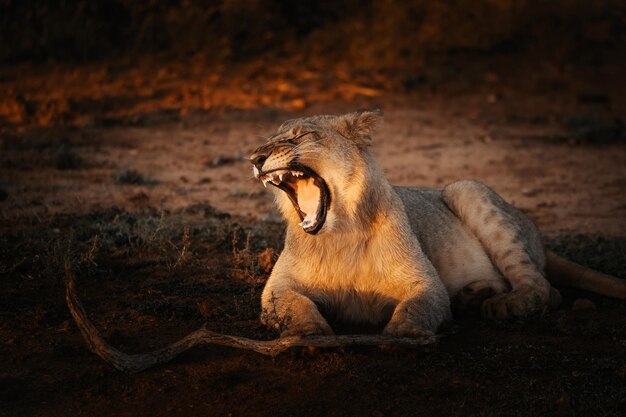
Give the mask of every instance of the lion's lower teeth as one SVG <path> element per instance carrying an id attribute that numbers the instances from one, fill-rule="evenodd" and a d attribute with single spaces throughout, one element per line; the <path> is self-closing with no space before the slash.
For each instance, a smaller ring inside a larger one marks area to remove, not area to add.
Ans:
<path id="1" fill-rule="evenodd" d="M 316 223 L 315 219 L 311 219 L 308 215 L 300 224 L 300 225 L 303 229 L 307 229 L 312 228 L 314 227 Z"/>
<path id="2" fill-rule="evenodd" d="M 315 225 L 321 195 L 320 190 L 314 183 L 314 179 L 311 178 L 298 180 L 296 185 L 297 189 L 297 197 L 298 205 L 305 218 L 303 220 L 301 224 L 303 228 L 311 227 Z"/>

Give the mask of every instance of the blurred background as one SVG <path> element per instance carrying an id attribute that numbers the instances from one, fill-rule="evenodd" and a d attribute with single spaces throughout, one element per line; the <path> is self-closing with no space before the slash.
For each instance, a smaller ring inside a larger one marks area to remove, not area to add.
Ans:
<path id="1" fill-rule="evenodd" d="M 299 110 L 312 102 L 377 96 L 384 92 L 410 92 L 418 90 L 461 92 L 491 82 L 541 95 L 580 86 L 581 101 L 620 106 L 620 99 L 610 97 L 624 92 L 621 76 L 626 58 L 626 4 L 620 0 L 478 0 L 420 1 L 368 0 L 308 1 L 292 0 L 154 1 L 98 0 L 88 1 L 0 0 L 0 120 L 13 126 L 64 124 L 83 126 L 105 120 L 137 117 L 154 111 L 153 105 L 185 116 L 194 109 L 255 108 L 266 106 Z"/>
<path id="2" fill-rule="evenodd" d="M 382 1 L 360 0 L 316 1 L 288 0 L 156 1 L 102 0 L 86 1 L 2 0 L 0 18 L 2 47 L 0 57 L 4 63 L 61 61 L 82 62 L 128 55 L 137 56 L 152 53 L 164 53 L 176 58 L 201 53 L 208 61 L 224 63 L 246 61 L 260 57 L 278 59 L 295 55 L 316 59 L 347 63 L 366 70 L 420 69 L 427 57 L 444 55 L 534 52 L 546 54 L 544 58 L 559 62 L 592 63 L 603 52 L 619 52 L 626 38 L 624 2 L 619 0 L 558 0 L 550 1 L 520 0 Z"/>

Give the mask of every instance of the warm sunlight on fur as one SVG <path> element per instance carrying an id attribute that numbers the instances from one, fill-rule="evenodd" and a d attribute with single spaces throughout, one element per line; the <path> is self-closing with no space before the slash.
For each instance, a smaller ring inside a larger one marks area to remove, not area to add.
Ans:
<path id="1" fill-rule="evenodd" d="M 365 111 L 338 116 L 318 116 L 287 121 L 251 157 L 255 176 L 265 184 L 270 183 L 278 204 L 288 224 L 285 247 L 276 264 L 262 295 L 262 321 L 286 334 L 332 334 L 327 318 L 332 317 L 342 321 L 385 325 L 384 333 L 401 336 L 433 335 L 443 322 L 451 318 L 451 308 L 462 314 L 475 310 L 492 319 L 522 318 L 560 304 L 560 294 L 546 281 L 545 270 L 556 257 L 546 257 L 540 232 L 528 218 L 485 185 L 475 181 L 457 181 L 440 190 L 419 188 L 391 187 L 370 150 L 373 131 L 382 118 L 381 113 Z"/>

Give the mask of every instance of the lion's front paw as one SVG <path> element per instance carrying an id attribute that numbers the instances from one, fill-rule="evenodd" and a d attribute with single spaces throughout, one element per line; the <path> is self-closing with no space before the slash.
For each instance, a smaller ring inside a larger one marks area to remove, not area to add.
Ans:
<path id="1" fill-rule="evenodd" d="M 324 321 L 307 321 L 300 323 L 290 323 L 281 333 L 280 337 L 299 336 L 326 335 L 334 335 L 332 328 Z"/>
<path id="2" fill-rule="evenodd" d="M 434 332 L 428 330 L 416 323 L 408 319 L 403 320 L 393 320 L 388 323 L 383 330 L 383 334 L 391 336 L 402 337 L 420 338 L 433 336 Z"/>
<path id="3" fill-rule="evenodd" d="M 542 311 L 550 305 L 552 296 L 550 292 L 546 293 L 542 288 L 530 287 L 523 287 L 507 293 L 500 294 L 485 300 L 482 306 L 482 314 L 485 318 L 498 321 L 503 321 L 513 318 L 523 318 Z"/>

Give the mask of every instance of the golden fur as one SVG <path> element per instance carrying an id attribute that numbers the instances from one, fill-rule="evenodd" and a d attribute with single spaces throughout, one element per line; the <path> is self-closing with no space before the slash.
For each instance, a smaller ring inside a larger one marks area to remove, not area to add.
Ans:
<path id="1" fill-rule="evenodd" d="M 262 297 L 262 321 L 286 334 L 333 334 L 326 317 L 332 316 L 345 321 L 385 324 L 384 333 L 399 336 L 417 336 L 434 334 L 443 322 L 451 318 L 451 305 L 460 311 L 479 307 L 485 316 L 497 319 L 526 316 L 558 301 L 558 294 L 544 278 L 545 255 L 538 230 L 522 213 L 506 203 L 488 187 L 473 181 L 456 182 L 441 190 L 391 187 L 370 150 L 373 130 L 382 117 L 379 112 L 357 112 L 340 116 L 318 116 L 285 122 L 251 157 L 256 177 L 272 184 L 278 206 L 287 222 L 285 246 L 264 289 Z M 307 207 L 318 207 L 317 216 L 303 212 L 296 192 L 307 185 L 301 178 L 318 185 L 311 195 L 320 195 L 320 203 L 307 199 Z"/>

